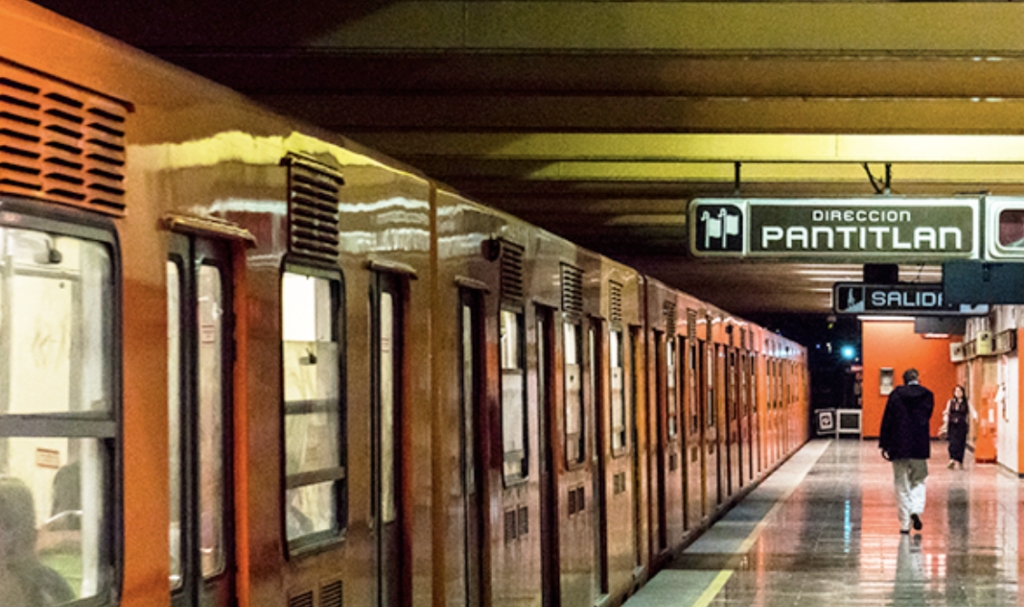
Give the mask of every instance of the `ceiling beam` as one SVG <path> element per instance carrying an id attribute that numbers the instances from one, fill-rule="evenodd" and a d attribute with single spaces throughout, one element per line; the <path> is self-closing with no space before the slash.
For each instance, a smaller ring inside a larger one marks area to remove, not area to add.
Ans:
<path id="1" fill-rule="evenodd" d="M 623 95 L 521 95 L 456 93 L 431 95 L 329 94 L 256 95 L 258 100 L 287 113 L 342 132 L 383 130 L 414 131 L 433 130 L 458 131 L 478 130 L 679 133 L 692 132 L 873 133 L 992 134 L 1024 132 L 1024 98 L 895 98 L 719 97 L 705 98 Z"/>
<path id="2" fill-rule="evenodd" d="M 575 161 L 712 162 L 852 163 L 873 162 L 946 163 L 1024 163 L 1024 135 L 854 135 L 796 134 L 661 134 L 605 133 L 454 133 L 442 132 L 372 133 L 350 133 L 354 139 L 403 157 L 456 157 L 513 160 Z"/>
<path id="3" fill-rule="evenodd" d="M 469 179 L 475 181 L 512 179 L 525 182 L 576 181 L 601 182 L 613 181 L 632 182 L 714 183 L 729 184 L 735 181 L 735 164 L 719 162 L 695 162 L 531 161 L 479 159 L 406 155 L 410 162 L 439 178 L 453 180 Z M 894 184 L 1019 184 L 1024 174 L 1024 166 L 1019 163 L 995 164 L 967 164 L 963 163 L 935 164 L 895 163 L 891 165 Z M 822 183 L 834 184 L 867 183 L 867 175 L 861 163 L 773 163 L 743 162 L 740 168 L 740 185 L 799 183 L 803 184 Z M 869 168 L 876 179 L 884 175 L 884 163 L 869 163 Z"/>

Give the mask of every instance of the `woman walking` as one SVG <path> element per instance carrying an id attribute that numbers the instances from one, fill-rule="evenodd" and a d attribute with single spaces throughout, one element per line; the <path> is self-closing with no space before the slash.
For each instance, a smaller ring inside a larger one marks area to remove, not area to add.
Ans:
<path id="1" fill-rule="evenodd" d="M 950 460 L 946 467 L 952 469 L 956 466 L 963 470 L 963 461 L 969 427 L 970 413 L 970 407 L 963 386 L 957 385 L 953 391 L 953 396 L 947 403 L 943 416 L 943 426 L 948 437 L 948 449 Z"/>

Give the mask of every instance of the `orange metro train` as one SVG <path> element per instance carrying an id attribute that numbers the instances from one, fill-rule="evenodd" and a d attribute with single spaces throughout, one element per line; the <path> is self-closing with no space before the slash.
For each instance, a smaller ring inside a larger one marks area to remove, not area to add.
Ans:
<path id="1" fill-rule="evenodd" d="M 619 604 L 808 439 L 808 374 L 805 348 L 625 266 L 472 200 L 413 169 L 334 134 L 265 110 L 236 94 L 22 0 L 0 0 L 0 603 L 4 605 L 322 607 L 487 606 L 587 607 Z"/>

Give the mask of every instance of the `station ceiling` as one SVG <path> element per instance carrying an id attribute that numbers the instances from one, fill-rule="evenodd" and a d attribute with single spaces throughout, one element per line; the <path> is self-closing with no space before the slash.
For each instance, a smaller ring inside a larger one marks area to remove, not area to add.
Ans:
<path id="1" fill-rule="evenodd" d="M 832 281 L 861 281 L 861 266 L 848 259 L 821 260 L 831 263 L 707 262 L 688 257 L 686 207 L 693 197 L 877 196 L 886 163 L 891 165 L 891 194 L 938 196 L 984 192 L 1018 195 L 1024 187 L 1024 8 L 1016 3 L 696 2 L 466 1 L 235 2 L 192 0 L 161 2 L 42 0 L 42 5 L 242 92 L 271 107 L 344 134 L 417 167 L 484 203 L 503 209 L 742 315 L 828 313 Z M 938 281 L 940 270 L 908 257 L 900 268 L 902 280 Z"/>

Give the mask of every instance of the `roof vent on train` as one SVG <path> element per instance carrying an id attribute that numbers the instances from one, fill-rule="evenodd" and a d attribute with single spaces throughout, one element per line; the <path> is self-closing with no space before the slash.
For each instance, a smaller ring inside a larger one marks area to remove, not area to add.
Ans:
<path id="1" fill-rule="evenodd" d="M 116 216 L 125 215 L 125 122 L 130 104 L 0 61 L 0 193 L 7 193 L 85 208 Z"/>
<path id="2" fill-rule="evenodd" d="M 524 269 L 523 265 L 524 247 L 502 239 L 494 239 L 491 246 L 500 256 L 501 263 L 500 270 L 501 274 L 500 278 L 501 298 L 506 301 L 520 304 L 524 298 Z"/>
<path id="3" fill-rule="evenodd" d="M 665 301 L 663 307 L 663 314 L 665 321 L 665 330 L 672 336 L 676 335 L 677 313 L 677 306 L 675 302 Z"/>
<path id="4" fill-rule="evenodd" d="M 612 324 L 621 324 L 622 320 L 622 296 L 623 286 L 615 281 L 610 281 L 609 286 L 610 306 L 609 319 Z"/>
<path id="5" fill-rule="evenodd" d="M 583 314 L 583 309 L 582 279 L 583 275 L 582 270 L 573 266 L 561 263 L 562 301 L 562 308 L 564 312 L 575 314 Z"/>
<path id="6" fill-rule="evenodd" d="M 340 188 L 345 183 L 340 174 L 326 166 L 304 158 L 290 155 L 282 162 L 288 166 L 288 188 L 289 252 L 333 262 L 338 260 L 340 237 L 340 215 L 339 206 Z"/>

